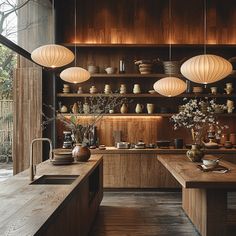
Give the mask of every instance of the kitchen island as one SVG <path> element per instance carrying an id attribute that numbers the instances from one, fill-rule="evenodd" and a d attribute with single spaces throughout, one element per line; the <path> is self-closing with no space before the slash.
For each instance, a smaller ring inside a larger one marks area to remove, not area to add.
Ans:
<path id="1" fill-rule="evenodd" d="M 61 184 L 40 184 L 32 185 L 29 179 L 29 170 L 20 173 L 1 183 L 0 186 L 0 200 L 1 204 L 0 211 L 0 235 L 45 235 L 56 236 L 65 235 L 87 235 L 103 196 L 103 162 L 102 155 L 92 155 L 88 162 L 74 163 L 72 165 L 54 166 L 48 161 L 43 162 L 37 166 L 37 174 L 36 179 L 43 175 L 57 175 L 78 176 L 72 183 L 67 185 Z"/>
<path id="2" fill-rule="evenodd" d="M 182 186 L 182 206 L 185 212 L 203 236 L 222 236 L 226 235 L 227 217 L 227 191 L 236 191 L 236 165 L 225 161 L 220 161 L 220 164 L 231 170 L 226 173 L 203 172 L 197 168 L 197 163 L 192 162 L 184 155 L 167 155 L 163 154 L 158 156 L 158 162 L 159 160 Z"/>
<path id="3" fill-rule="evenodd" d="M 161 154 L 180 154 L 185 155 L 188 149 L 162 148 L 128 149 L 118 149 L 115 147 L 106 147 L 106 150 L 92 149 L 91 152 L 95 154 L 102 154 L 104 163 L 104 188 L 134 188 L 149 189 L 147 188 L 156 189 L 173 189 L 180 188 L 180 184 L 176 180 L 166 169 L 161 163 L 156 161 L 156 158 Z M 205 152 L 209 154 L 225 157 L 223 159 L 231 162 L 236 164 L 236 149 L 218 148 L 220 149 L 206 149 Z"/>

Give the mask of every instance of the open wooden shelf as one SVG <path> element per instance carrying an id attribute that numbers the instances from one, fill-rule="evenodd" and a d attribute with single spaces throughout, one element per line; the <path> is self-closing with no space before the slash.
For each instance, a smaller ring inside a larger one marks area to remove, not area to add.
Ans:
<path id="1" fill-rule="evenodd" d="M 113 43 L 115 44 L 109 43 L 110 44 L 98 43 L 77 43 L 76 46 L 78 48 L 165 48 L 169 49 L 169 44 L 132 44 L 126 43 L 128 44 L 119 44 Z M 175 48 L 197 48 L 202 49 L 204 48 L 204 44 L 172 44 L 172 47 Z M 206 47 L 209 48 L 235 48 L 236 46 L 235 44 L 207 44 Z M 64 46 L 71 47 L 75 47 L 75 44 L 73 43 L 63 43 Z"/>
<path id="2" fill-rule="evenodd" d="M 91 78 L 163 78 L 169 76 L 168 74 L 142 74 L 134 73 L 116 74 L 105 74 L 99 73 L 101 74 L 91 74 Z M 236 72 L 234 71 L 227 77 L 236 78 Z M 180 74 L 172 74 L 172 76 L 180 78 L 184 78 L 184 76 Z"/>
<path id="3" fill-rule="evenodd" d="M 136 114 L 138 113 L 124 113 L 126 114 L 118 113 L 115 113 L 111 114 L 105 114 L 102 116 L 109 117 L 116 117 L 123 116 L 121 117 L 132 116 L 143 116 L 150 117 L 157 116 L 166 117 L 170 117 L 175 114 L 178 114 L 176 113 L 155 113 L 151 114 L 143 113 Z M 76 116 L 90 117 L 94 115 L 91 114 L 85 114 L 81 113 L 77 114 L 69 113 L 59 113 L 65 116 L 75 115 Z M 228 117 L 235 117 L 236 115 L 236 113 L 219 113 L 215 115 L 217 116 Z"/>
<path id="4" fill-rule="evenodd" d="M 162 78 L 168 76 L 167 74 L 141 74 L 133 73 L 117 74 L 105 74 L 99 73 L 101 74 L 91 74 L 91 78 Z M 175 74 L 171 75 L 176 77 L 180 77 L 184 78 L 183 77 L 181 74 L 173 75 Z"/>
<path id="5" fill-rule="evenodd" d="M 226 95 L 228 94 L 215 94 L 217 95 L 209 94 L 196 94 L 193 93 L 189 94 L 183 94 L 176 96 L 180 98 L 188 97 L 186 98 L 193 98 L 198 97 L 205 98 L 203 97 L 216 98 L 235 98 L 236 96 L 236 94 Z M 107 94 L 99 93 L 95 94 L 85 93 L 80 94 L 74 93 L 59 93 L 58 92 L 57 97 L 71 98 L 76 97 L 98 97 L 100 96 L 107 97 L 111 96 L 111 94 Z M 167 98 L 169 97 L 165 97 L 157 93 L 153 94 L 146 93 L 136 94 L 128 93 L 130 94 L 112 94 L 112 96 L 124 97 L 131 98 L 156 98 L 154 97 L 158 98 L 162 97 L 163 98 Z M 169 98 L 169 99 L 176 98 L 176 97 L 171 97 L 173 98 Z"/>

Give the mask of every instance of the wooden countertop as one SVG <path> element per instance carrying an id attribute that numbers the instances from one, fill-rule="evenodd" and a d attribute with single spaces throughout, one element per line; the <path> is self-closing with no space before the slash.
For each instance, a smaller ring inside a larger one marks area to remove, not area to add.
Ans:
<path id="1" fill-rule="evenodd" d="M 71 185 L 30 185 L 29 174 L 29 169 L 16 175 L 1 183 L 0 184 L 0 235 L 33 235 L 63 207 L 64 203 L 69 200 L 71 195 L 78 187 L 83 179 L 85 179 L 96 167 L 102 160 L 102 155 L 92 155 L 88 162 L 80 163 L 75 163 L 71 165 L 58 166 L 54 166 L 48 161 L 43 162 L 37 166 L 37 174 L 36 179 L 42 175 L 61 175 L 59 174 L 68 175 L 80 175 Z"/>
<path id="2" fill-rule="evenodd" d="M 236 165 L 225 161 L 220 161 L 220 165 L 221 164 L 230 169 L 230 171 L 224 174 L 220 173 L 208 172 L 203 172 L 195 166 L 200 163 L 193 163 L 184 155 L 162 154 L 158 155 L 158 159 L 169 171 L 184 188 L 223 188 L 236 189 Z"/>
<path id="3" fill-rule="evenodd" d="M 173 147 L 163 149 L 159 148 L 155 148 L 151 149 L 152 148 L 140 149 L 118 149 L 115 147 L 106 147 L 106 149 L 104 150 L 95 149 L 91 149 L 91 152 L 94 154 L 126 154 L 130 153 L 130 154 L 134 153 L 147 154 L 184 154 L 186 153 L 188 149 L 179 149 L 171 148 Z M 235 148 L 231 149 L 220 148 L 218 149 L 205 149 L 205 152 L 208 154 L 236 154 L 236 150 Z"/>

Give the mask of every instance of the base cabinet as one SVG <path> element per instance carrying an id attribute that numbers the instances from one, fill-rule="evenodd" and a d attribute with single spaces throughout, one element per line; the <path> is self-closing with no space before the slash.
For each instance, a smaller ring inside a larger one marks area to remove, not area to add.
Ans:
<path id="1" fill-rule="evenodd" d="M 103 154 L 104 170 L 104 187 L 107 188 L 179 188 L 180 186 L 178 182 L 174 178 L 159 162 L 156 154 Z"/>
<path id="2" fill-rule="evenodd" d="M 42 230 L 35 235 L 54 236 L 64 236 L 68 235 L 73 236 L 87 236 L 95 217 L 103 196 L 103 167 L 101 163 L 90 175 L 87 179 L 85 179 L 71 195 L 63 204 L 63 207 L 56 212 L 52 218 L 47 221 Z"/>

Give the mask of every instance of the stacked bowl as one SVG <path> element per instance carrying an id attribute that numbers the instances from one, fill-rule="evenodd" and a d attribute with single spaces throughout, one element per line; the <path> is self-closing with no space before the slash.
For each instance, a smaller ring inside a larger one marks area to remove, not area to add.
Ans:
<path id="1" fill-rule="evenodd" d="M 52 164 L 57 165 L 65 165 L 72 164 L 74 162 L 74 158 L 72 156 L 72 152 L 70 151 L 55 151 L 53 157 Z"/>

